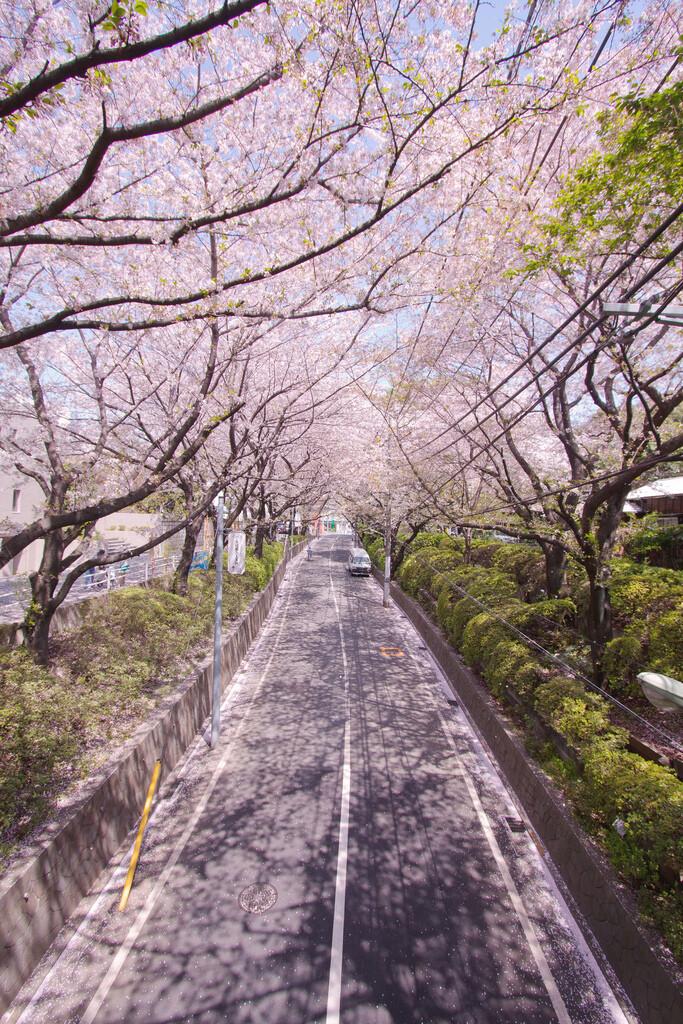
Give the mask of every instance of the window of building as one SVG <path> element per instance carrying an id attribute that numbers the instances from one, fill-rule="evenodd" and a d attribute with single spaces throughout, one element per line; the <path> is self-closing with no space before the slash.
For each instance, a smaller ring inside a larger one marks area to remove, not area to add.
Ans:
<path id="1" fill-rule="evenodd" d="M 20 512 L 20 501 L 21 489 L 13 489 L 12 494 L 12 512 Z"/>

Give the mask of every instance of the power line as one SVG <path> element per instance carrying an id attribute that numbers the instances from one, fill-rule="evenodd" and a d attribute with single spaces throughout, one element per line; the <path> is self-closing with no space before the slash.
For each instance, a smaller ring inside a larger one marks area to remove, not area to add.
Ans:
<path id="1" fill-rule="evenodd" d="M 638 248 L 619 265 L 600 286 L 596 289 L 543 341 L 538 345 L 500 381 L 453 423 L 448 426 L 433 439 L 435 441 L 464 422 L 470 414 L 487 402 L 507 384 L 568 327 L 578 317 L 612 284 L 683 215 L 683 203 L 681 203 L 672 212 L 647 238 Z M 620 301 L 627 301 L 683 251 L 682 242 L 625 292 Z M 599 326 L 605 323 L 612 314 L 602 314 L 593 323 L 546 364 L 546 371 L 575 348 Z M 526 383 L 506 398 L 502 404 L 496 407 L 496 412 L 504 408 L 527 389 L 532 381 Z M 496 413 L 492 412 L 479 422 L 478 427 Z M 440 454 L 456 442 L 451 442 L 435 454 Z M 466 438 L 469 432 L 464 432 L 457 440 Z"/>
<path id="2" fill-rule="evenodd" d="M 679 751 L 683 752 L 683 746 L 674 738 L 652 724 L 593 682 L 586 676 L 549 651 L 534 639 L 528 636 L 498 613 L 473 596 L 423 559 L 415 559 L 441 578 L 451 587 L 458 591 L 489 614 L 497 619 L 529 645 L 535 648 L 556 665 L 576 678 L 593 691 L 601 695 L 608 701 Z"/>

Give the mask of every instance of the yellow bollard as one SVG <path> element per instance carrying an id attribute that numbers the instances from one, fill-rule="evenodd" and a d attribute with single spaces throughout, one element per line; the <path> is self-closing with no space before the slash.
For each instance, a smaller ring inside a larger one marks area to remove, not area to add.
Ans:
<path id="1" fill-rule="evenodd" d="M 157 760 L 155 766 L 146 801 L 143 809 L 141 821 L 126 880 L 119 905 L 119 912 L 125 909 L 132 886 L 143 837 L 147 822 L 161 767 L 161 761 Z"/>

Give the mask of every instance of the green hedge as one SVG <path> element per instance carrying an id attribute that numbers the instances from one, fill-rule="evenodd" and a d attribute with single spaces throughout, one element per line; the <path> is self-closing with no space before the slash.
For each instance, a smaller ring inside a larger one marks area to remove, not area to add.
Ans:
<path id="1" fill-rule="evenodd" d="M 575 570 L 570 572 L 570 589 L 574 599 L 523 602 L 516 595 L 542 571 L 541 559 L 529 547 L 480 543 L 474 556 L 490 566 L 454 564 L 445 571 L 446 579 L 408 558 L 401 583 L 408 593 L 440 586 L 436 608 L 437 620 L 469 665 L 478 669 L 496 696 L 504 700 L 510 683 L 542 720 L 559 732 L 578 753 L 577 766 L 566 765 L 551 746 L 538 750 L 541 762 L 566 792 L 585 827 L 600 840 L 618 872 L 637 889 L 641 909 L 659 929 L 677 959 L 683 965 L 683 890 L 670 880 L 683 870 L 683 785 L 671 770 L 626 751 L 628 733 L 610 723 L 608 702 L 602 696 L 586 690 L 580 680 L 562 674 L 558 667 L 505 625 L 493 611 L 546 648 L 559 653 L 571 642 L 585 595 L 585 583 Z M 675 675 L 683 665 L 683 572 L 639 566 L 625 559 L 615 563 L 612 592 L 615 617 L 624 634 L 609 645 L 606 664 L 613 683 L 629 668 L 632 673 L 640 670 L 633 660 L 647 657 L 650 666 Z M 444 553 L 422 546 L 419 557 L 441 567 Z M 449 584 L 457 584 L 488 607 L 488 611 Z M 612 826 L 617 817 L 625 822 L 623 836 Z"/>

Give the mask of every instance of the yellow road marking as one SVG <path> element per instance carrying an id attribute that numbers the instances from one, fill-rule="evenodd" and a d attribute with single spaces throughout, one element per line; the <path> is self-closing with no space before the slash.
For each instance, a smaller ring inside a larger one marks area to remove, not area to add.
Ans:
<path id="1" fill-rule="evenodd" d="M 155 766 L 146 801 L 143 810 L 141 821 L 126 880 L 119 905 L 119 912 L 125 909 L 132 886 L 143 837 L 153 798 L 159 776 L 161 765 L 161 761 L 157 760 Z"/>

